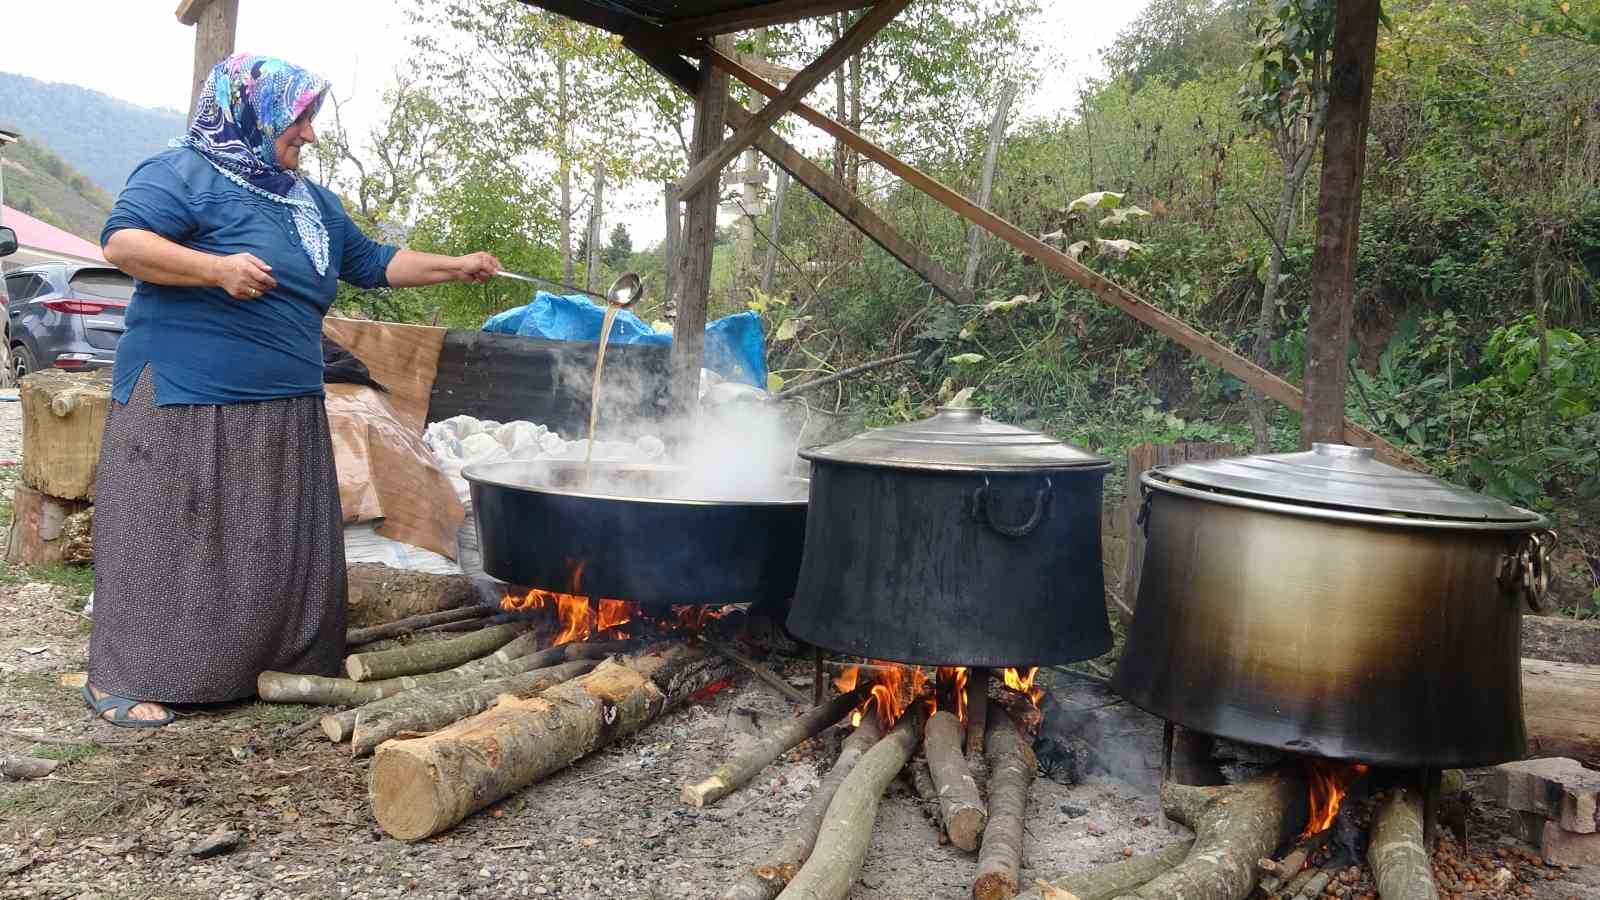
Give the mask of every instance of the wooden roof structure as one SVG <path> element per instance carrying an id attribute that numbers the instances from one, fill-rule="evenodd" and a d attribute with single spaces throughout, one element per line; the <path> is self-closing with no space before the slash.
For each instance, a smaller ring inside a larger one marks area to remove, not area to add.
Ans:
<path id="1" fill-rule="evenodd" d="M 698 391 L 721 169 L 747 148 L 756 148 L 867 236 L 953 301 L 971 301 L 960 279 L 908 240 L 831 173 L 823 170 L 770 128 L 784 115 L 795 114 L 1028 257 L 1239 378 L 1245 384 L 1302 414 L 1301 442 L 1334 441 L 1369 447 L 1391 462 L 1421 469 L 1420 461 L 1344 416 L 1355 257 L 1380 0 L 1343 0 L 1336 9 L 1330 101 L 1325 129 L 1304 390 L 1292 384 L 950 188 L 802 100 L 914 0 L 520 0 L 525 3 L 621 36 L 624 46 L 697 101 L 692 167 L 668 193 L 668 254 L 676 259 L 679 305 L 669 393 L 676 408 L 687 413 Z M 799 72 L 762 64 L 734 53 L 729 33 L 861 9 L 848 31 Z M 214 61 L 231 53 L 239 0 L 180 0 L 176 16 L 196 28 L 195 85 Z M 730 76 L 768 100 L 753 111 L 728 94 Z M 684 210 L 680 236 L 677 221 L 680 201 Z"/>
<path id="2" fill-rule="evenodd" d="M 668 194 L 670 223 L 679 199 L 685 207 L 679 306 L 672 371 L 674 402 L 686 411 L 698 384 L 720 170 L 752 145 L 944 295 L 959 302 L 971 300 L 958 279 L 897 232 L 830 173 L 823 171 L 770 129 L 783 116 L 792 112 L 1022 253 L 1234 375 L 1250 387 L 1303 414 L 1302 441 L 1329 440 L 1371 447 L 1389 461 L 1421 468 L 1418 460 L 1344 416 L 1344 395 L 1360 186 L 1376 39 L 1377 0 L 1348 0 L 1340 5 L 1336 32 L 1334 89 L 1326 135 L 1317 250 L 1313 269 L 1314 297 L 1305 390 L 1294 385 L 932 178 L 802 100 L 908 5 L 912 0 L 536 0 L 521 1 L 621 35 L 624 45 L 696 100 L 694 163 Z M 781 88 L 733 50 L 726 33 L 856 9 L 864 9 L 845 34 Z M 754 112 L 727 94 L 730 75 L 768 100 Z"/>

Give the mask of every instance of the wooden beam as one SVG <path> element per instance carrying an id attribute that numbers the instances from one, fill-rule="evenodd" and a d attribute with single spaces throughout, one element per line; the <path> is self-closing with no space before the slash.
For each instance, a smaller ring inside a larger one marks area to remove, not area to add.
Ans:
<path id="1" fill-rule="evenodd" d="M 804 104 L 794 106 L 796 113 L 960 215 L 1093 294 L 1217 365 L 1247 384 L 1296 411 L 1304 408 L 1304 397 L 1300 389 L 1186 323 L 1152 305 L 1134 293 L 992 213 L 840 123 Z M 1369 430 L 1347 421 L 1342 429 L 1345 442 L 1373 448 L 1387 461 L 1421 470 L 1423 463 Z M 753 74 L 726 55 L 702 44 L 698 49 L 715 68 L 727 71 L 755 90 L 771 97 L 781 91 Z"/>
<path id="2" fill-rule="evenodd" d="M 670 23 L 670 28 L 677 33 L 701 36 L 741 31 L 802 20 L 860 8 L 871 5 L 876 0 L 777 0 L 759 6 L 677 20 Z"/>
<path id="3" fill-rule="evenodd" d="M 852 225 L 925 280 L 942 295 L 959 304 L 973 303 L 973 293 L 962 288 L 960 277 L 944 268 L 900 233 L 838 179 L 815 164 L 796 148 L 769 130 L 756 139 L 756 147 Z M 750 121 L 753 117 L 738 101 L 729 98 L 728 122 Z"/>
<path id="4" fill-rule="evenodd" d="M 799 74 L 797 70 L 746 54 L 732 54 L 740 63 L 763 78 L 776 84 L 785 84 L 793 80 Z"/>
<path id="5" fill-rule="evenodd" d="M 215 65 L 234 53 L 238 16 L 239 0 L 188 0 L 189 11 L 182 4 L 177 11 L 181 22 L 186 12 L 195 16 L 195 45 L 191 98 L 188 118 L 192 121 L 197 103 L 206 79 Z"/>
<path id="6" fill-rule="evenodd" d="M 1353 324 L 1353 297 L 1364 170 L 1380 0 L 1343 0 L 1336 4 L 1329 97 L 1324 136 L 1306 351 L 1304 382 L 1306 399 L 1301 422 L 1301 446 L 1338 439 L 1344 419 L 1350 336 Z"/>
<path id="7" fill-rule="evenodd" d="M 715 190 L 717 176 L 725 165 L 754 142 L 757 137 L 798 104 L 824 79 L 858 52 L 912 0 L 882 0 L 855 22 L 844 35 L 796 75 L 785 88 L 771 96 L 771 101 L 733 135 L 696 162 L 679 185 L 683 198 L 692 198 L 703 189 Z"/>
<path id="8" fill-rule="evenodd" d="M 681 243 L 681 278 L 677 279 L 678 302 L 669 357 L 669 408 L 675 420 L 691 427 L 698 401 L 717 214 L 718 192 L 714 184 L 696 193 L 682 193 L 686 206 Z M 696 100 L 695 127 L 693 151 L 697 161 L 708 158 L 722 140 L 728 97 L 729 78 L 713 68 L 702 75 Z M 716 38 L 722 49 L 731 49 L 731 38 Z"/>
<path id="9" fill-rule="evenodd" d="M 972 303 L 973 295 L 961 288 L 959 277 L 942 267 L 857 197 L 846 184 L 815 164 L 799 150 L 769 130 L 756 139 L 756 146 L 771 160 L 869 238 L 921 277 L 944 296 L 957 303 Z M 667 45 L 633 34 L 624 43 L 671 82 L 687 93 L 696 94 L 701 73 Z M 741 103 L 729 97 L 725 118 L 736 128 L 753 116 Z"/>
<path id="10" fill-rule="evenodd" d="M 527 5 L 534 6 L 581 23 L 619 34 L 625 34 L 642 26 L 652 27 L 655 23 L 648 19 L 625 12 L 622 7 L 612 4 L 601 5 L 585 0 L 521 0 Z"/>
<path id="11" fill-rule="evenodd" d="M 180 0 L 175 14 L 180 24 L 193 27 L 197 22 L 200 13 L 212 0 Z"/>

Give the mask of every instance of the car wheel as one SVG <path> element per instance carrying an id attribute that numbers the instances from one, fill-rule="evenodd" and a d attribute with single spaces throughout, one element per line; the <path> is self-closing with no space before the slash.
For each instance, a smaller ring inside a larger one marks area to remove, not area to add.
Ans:
<path id="1" fill-rule="evenodd" d="M 24 344 L 17 344 L 12 347 L 13 367 L 15 377 L 19 382 L 22 377 L 37 370 L 37 363 L 31 351 Z"/>

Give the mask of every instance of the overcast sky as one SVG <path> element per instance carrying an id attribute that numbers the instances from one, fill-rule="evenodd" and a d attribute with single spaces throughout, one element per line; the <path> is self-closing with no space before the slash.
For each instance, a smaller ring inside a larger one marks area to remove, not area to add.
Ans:
<path id="1" fill-rule="evenodd" d="M 87 87 L 143 106 L 186 109 L 192 78 L 193 31 L 175 21 L 175 0 L 4 0 L 5 39 L 0 70 Z M 392 71 L 410 58 L 405 0 L 241 0 L 237 44 L 241 50 L 284 57 L 329 79 L 341 101 L 341 114 L 352 134 L 364 134 L 379 112 L 379 99 Z M 1041 116 L 1068 109 L 1080 79 L 1098 73 L 1097 52 L 1145 5 L 1144 0 L 1105 2 L 1041 0 L 1045 11 L 1037 38 L 1059 55 L 1056 70 L 1022 108 L 1025 116 Z M 608 221 L 625 221 L 640 247 L 659 240 L 662 229 L 659 209 L 608 210 Z M 648 195 L 617 196 L 618 205 L 650 203 Z"/>

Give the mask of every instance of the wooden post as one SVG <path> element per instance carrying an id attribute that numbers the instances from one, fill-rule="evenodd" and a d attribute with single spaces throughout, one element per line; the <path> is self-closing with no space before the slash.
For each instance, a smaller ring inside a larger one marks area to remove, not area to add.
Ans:
<path id="1" fill-rule="evenodd" d="M 1353 286 L 1358 248 L 1358 232 L 1379 12 L 1379 0 L 1345 0 L 1336 5 L 1330 90 L 1325 130 L 1316 238 L 1312 272 L 1313 288 L 1306 345 L 1301 445 L 1308 448 L 1312 442 L 1343 442 L 1345 433 L 1345 392 L 1348 373 L 1348 348 L 1353 319 Z"/>
<path id="2" fill-rule="evenodd" d="M 720 184 L 719 178 L 702 181 L 697 191 L 682 196 L 686 207 L 683 230 L 678 308 L 669 360 L 670 377 L 669 402 L 675 417 L 691 416 L 698 400 L 698 389 L 703 359 L 704 340 Z M 728 98 L 728 76 L 718 68 L 707 66 L 701 78 L 696 103 L 695 134 L 693 148 L 697 166 L 721 146 Z M 724 36 L 715 39 L 715 46 L 724 51 L 731 49 L 731 38 Z"/>
<path id="3" fill-rule="evenodd" d="M 191 96 L 188 113 L 191 121 L 204 83 L 213 67 L 234 52 L 238 15 L 239 0 L 181 0 L 175 14 L 182 24 L 195 26 L 195 47 Z"/>
<path id="4" fill-rule="evenodd" d="M 664 266 L 663 303 L 666 310 L 666 316 L 669 321 L 675 320 L 676 312 L 677 289 L 679 281 L 678 267 L 681 254 L 681 214 L 680 199 L 676 184 L 670 181 L 664 187 L 666 230 L 664 241 Z"/>

